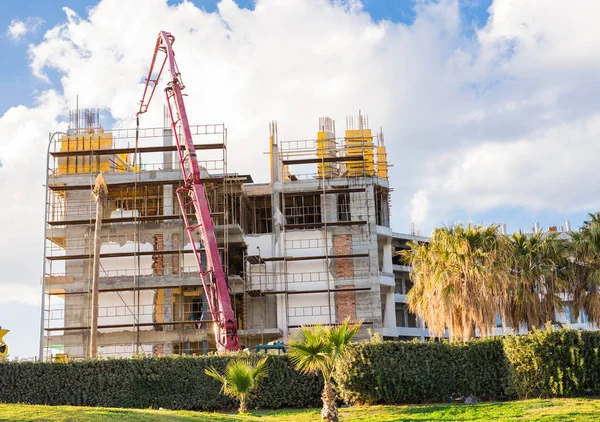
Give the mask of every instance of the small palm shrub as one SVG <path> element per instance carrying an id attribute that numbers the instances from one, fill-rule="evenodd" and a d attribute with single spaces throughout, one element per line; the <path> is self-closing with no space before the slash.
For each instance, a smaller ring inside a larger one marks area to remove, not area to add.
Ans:
<path id="1" fill-rule="evenodd" d="M 335 394 L 333 389 L 332 380 L 335 370 L 337 360 L 344 356 L 346 348 L 360 328 L 361 322 L 351 326 L 348 318 L 340 326 L 328 326 L 318 325 L 310 327 L 303 326 L 294 334 L 291 342 L 290 357 L 297 369 L 305 373 L 321 373 L 324 380 L 324 386 L 322 394 L 323 407 L 321 415 L 323 420 L 338 422 L 338 412 L 335 401 Z"/>
<path id="2" fill-rule="evenodd" d="M 255 364 L 246 359 L 236 359 L 229 362 L 226 367 L 224 375 L 219 374 L 217 370 L 213 367 L 206 369 L 205 373 L 212 378 L 222 383 L 221 393 L 236 399 L 240 402 L 239 413 L 247 413 L 247 407 L 246 403 L 248 396 L 257 388 L 259 379 L 265 377 L 267 373 L 264 367 L 267 361 L 268 357 L 266 357 Z"/>

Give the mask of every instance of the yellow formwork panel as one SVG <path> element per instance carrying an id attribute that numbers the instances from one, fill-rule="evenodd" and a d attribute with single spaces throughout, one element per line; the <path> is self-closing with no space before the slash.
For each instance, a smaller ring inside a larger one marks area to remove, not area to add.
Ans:
<path id="1" fill-rule="evenodd" d="M 55 355 L 55 362 L 67 363 L 70 361 L 70 357 L 69 354 L 63 353 L 59 353 Z"/>
<path id="2" fill-rule="evenodd" d="M 347 162 L 347 175 L 351 177 L 370 176 L 375 176 L 374 159 L 374 145 L 372 139 L 372 133 L 370 129 L 364 129 L 362 130 L 346 130 L 345 135 L 345 140 L 346 156 L 350 157 L 355 156 L 362 156 L 364 160 L 358 161 L 351 161 Z"/>
<path id="3" fill-rule="evenodd" d="M 388 168 L 386 148 L 385 146 L 380 146 L 376 148 L 377 160 L 377 177 L 388 180 Z"/>
<path id="4" fill-rule="evenodd" d="M 357 129 L 351 130 L 349 129 L 345 131 L 345 137 L 348 139 L 362 140 L 363 139 L 367 142 L 371 142 L 372 140 L 372 133 L 371 129 Z"/>
<path id="5" fill-rule="evenodd" d="M 64 249 L 66 248 L 66 236 L 49 236 L 46 238 L 58 246 Z"/>
<path id="6" fill-rule="evenodd" d="M 183 291 L 183 295 L 187 297 L 194 297 L 201 296 L 202 294 L 202 288 L 200 287 L 196 287 L 192 289 L 186 289 Z M 181 293 L 181 289 L 179 288 L 174 288 L 172 289 L 173 295 L 173 303 L 177 302 L 176 301 L 176 295 L 180 295 Z M 159 252 L 158 250 L 157 253 Z"/>
<path id="7" fill-rule="evenodd" d="M 155 322 L 160 323 L 165 322 L 164 319 L 164 312 L 157 312 L 157 310 L 162 309 L 164 309 L 164 299 L 165 301 L 164 294 L 164 289 L 157 289 L 154 304 L 154 320 Z M 175 298 L 175 295 L 173 295 L 173 298 Z"/>
<path id="8" fill-rule="evenodd" d="M 58 165 L 57 170 L 58 174 L 87 173 L 92 173 L 111 170 L 111 163 L 110 156 L 106 155 L 99 156 L 87 155 L 63 157 L 58 159 Z M 104 149 L 111 149 L 113 145 L 112 133 L 96 133 L 94 134 L 82 134 L 62 136 L 59 140 L 61 152 L 74 151 L 86 151 Z"/>
<path id="9" fill-rule="evenodd" d="M 334 136 L 331 132 L 325 131 L 319 131 L 317 135 L 317 155 L 319 159 L 324 158 L 336 157 L 336 144 L 334 139 L 330 139 Z M 336 166 L 332 163 L 328 162 L 326 163 L 318 163 L 318 178 L 330 178 L 334 176 Z"/>

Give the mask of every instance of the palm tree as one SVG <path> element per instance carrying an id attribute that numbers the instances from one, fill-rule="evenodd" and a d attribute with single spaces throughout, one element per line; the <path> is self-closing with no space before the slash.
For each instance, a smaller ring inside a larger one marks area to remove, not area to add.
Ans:
<path id="1" fill-rule="evenodd" d="M 483 226 L 469 223 L 465 227 L 461 224 L 435 229 L 429 243 L 409 243 L 409 250 L 401 252 L 408 265 L 412 266 L 411 277 L 414 285 L 407 295 L 409 309 L 420 317 L 434 336 L 442 337 L 447 329 L 451 341 L 455 338 L 465 340 L 474 337 L 476 328 L 485 336 L 493 333 L 498 309 L 504 309 L 507 298 L 507 286 L 509 282 L 509 272 L 507 265 L 510 248 L 507 238 L 499 233 L 497 225 Z"/>
<path id="2" fill-rule="evenodd" d="M 245 359 L 234 359 L 227 364 L 224 375 L 220 375 L 214 367 L 205 370 L 205 374 L 222 383 L 221 392 L 230 397 L 238 399 L 240 403 L 239 409 L 239 413 L 247 413 L 246 401 L 250 393 L 257 387 L 259 379 L 267 375 L 264 367 L 268 358 L 266 357 L 255 364 Z"/>
<path id="3" fill-rule="evenodd" d="M 591 228 L 591 227 L 600 225 L 600 212 L 595 212 L 597 213 L 588 213 L 588 216 L 589 220 L 585 220 L 583 223 L 583 227 L 581 228 Z"/>
<path id="4" fill-rule="evenodd" d="M 335 401 L 335 395 L 332 384 L 332 380 L 337 359 L 344 354 L 346 347 L 360 328 L 362 322 L 351 325 L 348 318 L 343 323 L 337 326 L 327 327 L 320 325 L 309 327 L 303 326 L 294 334 L 290 346 L 290 358 L 298 370 L 307 373 L 321 373 L 324 380 L 324 388 L 322 394 L 323 409 L 321 414 L 323 420 L 338 422 L 338 412 Z"/>
<path id="5" fill-rule="evenodd" d="M 556 311 L 560 311 L 563 306 L 562 294 L 567 292 L 569 278 L 568 265 L 569 252 L 567 243 L 558 239 L 558 233 L 536 233 L 529 235 L 515 233 L 510 236 L 511 249 L 509 266 L 511 270 L 511 279 L 506 306 L 504 313 L 510 326 L 516 328 L 525 323 L 529 328 L 535 327 L 542 328 L 547 321 L 554 321 Z"/>
<path id="6" fill-rule="evenodd" d="M 600 211 L 592 214 L 588 214 L 589 220 L 584 222 L 582 228 L 578 231 L 570 233 L 573 259 L 571 265 L 573 273 L 573 278 L 569 292 L 572 299 L 572 311 L 575 319 L 583 309 L 588 317 L 589 322 L 597 326 L 600 324 Z"/>

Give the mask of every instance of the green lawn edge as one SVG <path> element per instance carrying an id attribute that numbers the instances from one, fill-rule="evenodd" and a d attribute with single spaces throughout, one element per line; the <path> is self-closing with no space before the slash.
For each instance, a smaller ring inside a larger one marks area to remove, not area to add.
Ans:
<path id="1" fill-rule="evenodd" d="M 340 420 L 345 421 L 375 421 L 379 422 L 396 421 L 481 421 L 485 420 L 504 421 L 519 419 L 531 421 L 579 421 L 600 420 L 600 398 L 569 398 L 567 399 L 539 399 L 503 402 L 486 402 L 474 404 L 444 404 L 393 406 L 354 406 L 340 409 Z M 20 404 L 0 404 L 0 421 L 109 421 L 116 420 L 139 421 L 157 421 L 168 420 L 176 422 L 193 421 L 208 421 L 227 422 L 232 421 L 289 422 L 320 421 L 320 409 L 288 409 L 273 411 L 252 410 L 249 414 L 243 415 L 220 413 L 142 409 L 97 408 L 91 407 L 28 405 Z"/>

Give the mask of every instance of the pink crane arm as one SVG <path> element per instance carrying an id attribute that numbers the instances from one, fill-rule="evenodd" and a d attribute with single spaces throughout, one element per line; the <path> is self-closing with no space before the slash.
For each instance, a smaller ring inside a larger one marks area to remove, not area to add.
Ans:
<path id="1" fill-rule="evenodd" d="M 174 55 L 172 45 L 176 39 L 169 32 L 161 31 L 156 43 L 138 115 L 147 111 L 167 61 L 170 73 L 170 79 L 165 90 L 172 130 L 176 143 L 180 166 L 185 184 L 176 191 L 188 235 L 191 243 L 211 314 L 215 323 L 216 344 L 218 351 L 239 351 L 237 324 L 232 308 L 226 276 L 222 264 L 209 207 L 201 177 L 182 93 L 184 86 Z M 194 232 L 199 231 L 206 255 L 206 269 L 203 268 Z M 153 77 L 154 70 L 159 52 L 165 55 L 157 75 Z M 189 222 L 186 210 L 193 205 L 196 222 Z"/>

